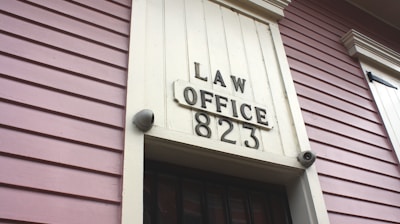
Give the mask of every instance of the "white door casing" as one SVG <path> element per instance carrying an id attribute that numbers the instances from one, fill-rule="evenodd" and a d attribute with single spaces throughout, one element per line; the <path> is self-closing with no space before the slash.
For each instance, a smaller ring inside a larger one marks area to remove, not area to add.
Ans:
<path id="1" fill-rule="evenodd" d="M 289 2 L 280 0 L 213 1 L 199 0 L 133 0 L 129 67 L 128 76 L 122 207 L 122 223 L 142 223 L 143 207 L 142 195 L 144 157 L 196 168 L 268 182 L 287 185 L 293 223 L 329 223 L 315 166 L 305 169 L 299 163 L 296 158 L 299 152 L 310 150 L 308 139 L 276 20 L 283 16 L 283 9 Z M 132 125 L 132 117 L 140 110 L 145 108 L 154 111 L 155 119 L 153 128 L 144 134 Z M 238 86 L 238 79 L 243 84 Z"/>

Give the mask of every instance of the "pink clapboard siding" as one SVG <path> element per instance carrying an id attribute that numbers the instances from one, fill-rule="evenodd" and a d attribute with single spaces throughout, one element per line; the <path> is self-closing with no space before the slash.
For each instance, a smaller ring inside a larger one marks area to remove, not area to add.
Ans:
<path id="1" fill-rule="evenodd" d="M 317 153 L 318 157 L 316 164 L 331 224 L 352 223 L 366 223 L 371 224 L 400 223 L 400 173 L 399 164 L 394 155 L 385 130 L 360 66 L 358 60 L 351 58 L 340 41 L 341 36 L 351 29 L 355 29 L 388 46 L 400 53 L 400 32 L 386 25 L 344 1 L 324 0 L 293 0 L 285 10 L 285 18 L 280 21 L 280 28 L 285 48 L 312 148 Z"/>
<path id="2" fill-rule="evenodd" d="M 98 1 L 87 0 L 55 1 L 40 0 L 30 1 L 19 1 L 13 0 L 0 3 L 0 210 L 0 223 L 88 223 L 105 224 L 120 223 L 123 142 L 130 19 L 130 0 Z"/>

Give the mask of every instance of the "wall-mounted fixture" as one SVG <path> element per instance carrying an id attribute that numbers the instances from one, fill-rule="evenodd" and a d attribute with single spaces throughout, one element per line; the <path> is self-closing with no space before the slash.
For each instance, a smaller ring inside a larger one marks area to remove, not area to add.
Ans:
<path id="1" fill-rule="evenodd" d="M 144 132 L 145 132 L 149 131 L 152 127 L 154 122 L 154 114 L 152 110 L 147 109 L 143 109 L 135 114 L 133 118 L 133 122 L 136 126 L 139 129 Z"/>
<path id="2" fill-rule="evenodd" d="M 316 159 L 316 154 L 311 151 L 305 151 L 298 154 L 297 159 L 300 163 L 300 164 L 306 168 L 310 167 L 315 161 Z"/>

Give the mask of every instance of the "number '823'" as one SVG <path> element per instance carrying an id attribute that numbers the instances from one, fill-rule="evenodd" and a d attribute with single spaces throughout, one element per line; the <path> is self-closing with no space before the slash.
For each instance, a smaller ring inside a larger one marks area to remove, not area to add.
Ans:
<path id="1" fill-rule="evenodd" d="M 210 121 L 211 123 L 210 116 L 206 113 L 201 111 L 195 113 L 195 118 L 196 122 L 195 129 L 195 133 L 199 136 L 207 138 L 211 138 L 212 134 L 212 131 L 210 127 Z M 224 126 L 228 125 L 228 129 L 224 130 L 220 138 L 221 141 L 233 144 L 237 144 L 237 139 L 230 139 L 228 135 L 234 130 L 234 126 L 233 122 L 229 119 L 221 117 L 217 117 L 217 124 L 220 126 Z M 258 137 L 255 134 L 257 128 L 251 124 L 243 123 L 242 126 L 245 129 L 249 129 L 250 131 L 248 138 L 244 140 L 244 146 L 251 148 L 258 149 L 260 145 Z"/>

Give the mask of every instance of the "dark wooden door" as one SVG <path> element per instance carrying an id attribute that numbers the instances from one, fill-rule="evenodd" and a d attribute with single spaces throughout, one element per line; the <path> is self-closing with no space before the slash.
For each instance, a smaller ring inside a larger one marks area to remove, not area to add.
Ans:
<path id="1" fill-rule="evenodd" d="M 284 187 L 241 179 L 197 170 L 149 161 L 146 161 L 145 175 L 144 180 L 144 223 L 147 224 L 292 224 L 285 190 Z"/>

